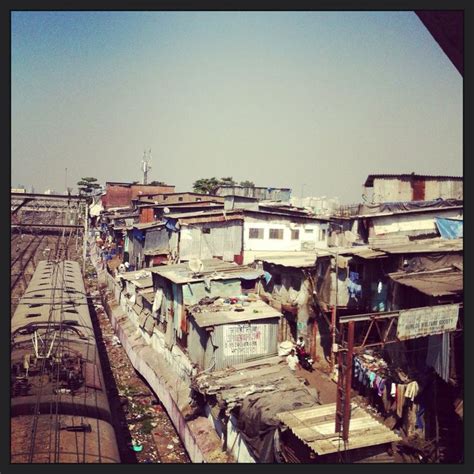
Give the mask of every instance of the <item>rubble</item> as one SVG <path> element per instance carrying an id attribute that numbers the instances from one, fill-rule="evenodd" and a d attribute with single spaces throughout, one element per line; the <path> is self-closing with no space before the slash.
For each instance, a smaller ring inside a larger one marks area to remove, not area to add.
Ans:
<path id="1" fill-rule="evenodd" d="M 111 397 L 116 399 L 112 404 L 121 413 L 117 413 L 118 423 L 121 433 L 117 433 L 118 443 L 122 440 L 129 440 L 121 448 L 122 461 L 129 463 L 190 463 L 189 458 L 166 412 L 150 388 L 133 368 L 117 335 L 115 334 L 102 304 L 94 304 L 98 322 L 113 379 L 117 390 L 110 389 Z M 101 296 L 96 286 L 98 281 L 91 277 L 86 276 L 86 285 L 89 295 L 96 298 Z M 166 447 L 172 443 L 172 451 Z"/>

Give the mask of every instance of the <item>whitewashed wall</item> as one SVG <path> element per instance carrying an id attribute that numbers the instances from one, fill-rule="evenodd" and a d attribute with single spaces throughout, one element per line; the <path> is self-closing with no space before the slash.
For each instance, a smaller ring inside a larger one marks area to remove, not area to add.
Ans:
<path id="1" fill-rule="evenodd" d="M 422 231 L 433 232 L 437 229 L 435 221 L 435 217 L 462 217 L 462 210 L 446 210 L 440 209 L 439 212 L 434 213 L 432 212 L 424 214 L 420 213 L 414 214 L 395 215 L 375 218 L 373 218 L 374 223 L 373 228 L 375 235 L 381 235 L 397 233 L 401 232 L 406 233 L 413 231 Z"/>
<path id="2" fill-rule="evenodd" d="M 267 219 L 246 218 L 244 222 L 244 251 L 293 251 L 310 250 L 315 247 L 327 247 L 327 233 L 328 225 L 326 222 L 302 224 L 303 223 L 292 223 L 290 218 L 286 220 L 280 218 L 271 220 Z M 256 228 L 265 230 L 263 239 L 249 239 L 249 228 Z M 269 239 L 270 229 L 283 229 L 283 239 Z M 294 240 L 291 239 L 291 230 L 299 230 L 299 238 Z M 325 235 L 323 239 L 320 230 L 326 230 Z"/>

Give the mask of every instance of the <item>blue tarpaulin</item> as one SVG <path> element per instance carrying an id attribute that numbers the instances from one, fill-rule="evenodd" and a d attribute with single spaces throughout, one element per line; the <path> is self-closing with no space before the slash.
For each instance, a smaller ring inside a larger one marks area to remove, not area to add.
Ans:
<path id="1" fill-rule="evenodd" d="M 145 240 L 145 235 L 141 230 L 137 229 L 134 228 L 132 232 L 133 238 L 134 238 L 139 241 L 142 242 Z"/>
<path id="2" fill-rule="evenodd" d="M 436 224 L 439 232 L 442 238 L 449 239 L 455 239 L 463 237 L 463 221 L 461 220 L 445 218 L 440 218 L 436 217 Z"/>
<path id="3" fill-rule="evenodd" d="M 169 218 L 165 220 L 165 225 L 166 229 L 170 230 L 174 232 L 178 232 L 179 230 L 179 224 L 177 220 L 178 219 L 176 219 Z"/>

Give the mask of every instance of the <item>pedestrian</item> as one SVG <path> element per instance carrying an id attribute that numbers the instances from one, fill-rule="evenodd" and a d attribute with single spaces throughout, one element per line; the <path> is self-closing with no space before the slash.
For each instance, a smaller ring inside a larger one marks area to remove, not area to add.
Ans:
<path id="1" fill-rule="evenodd" d="M 295 354 L 295 350 L 293 349 L 291 349 L 290 353 L 287 357 L 286 359 L 289 369 L 294 372 L 299 364 L 297 355 Z"/>

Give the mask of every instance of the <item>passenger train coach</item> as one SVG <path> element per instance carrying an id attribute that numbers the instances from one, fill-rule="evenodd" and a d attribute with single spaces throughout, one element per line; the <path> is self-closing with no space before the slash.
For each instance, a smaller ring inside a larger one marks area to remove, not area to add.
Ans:
<path id="1" fill-rule="evenodd" d="M 120 463 L 120 458 L 93 328 L 79 263 L 71 261 L 50 262 L 41 260 L 11 320 L 11 463 Z"/>

